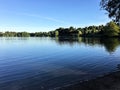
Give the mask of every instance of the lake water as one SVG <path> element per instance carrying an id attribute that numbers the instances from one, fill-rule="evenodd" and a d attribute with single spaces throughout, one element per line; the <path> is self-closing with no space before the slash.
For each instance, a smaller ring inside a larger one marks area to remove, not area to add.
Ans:
<path id="1" fill-rule="evenodd" d="M 119 39 L 115 38 L 114 39 L 84 38 L 0 38 L 0 90 L 52 90 L 53 88 L 60 87 L 66 85 L 73 84 L 77 82 L 94 78 L 105 75 L 105 74 L 116 71 L 120 69 L 120 43 Z"/>

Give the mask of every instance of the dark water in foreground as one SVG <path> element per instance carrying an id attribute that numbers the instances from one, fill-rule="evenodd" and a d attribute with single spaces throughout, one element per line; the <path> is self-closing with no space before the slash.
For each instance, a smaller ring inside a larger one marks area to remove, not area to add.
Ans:
<path id="1" fill-rule="evenodd" d="M 51 89 L 65 85 L 72 84 L 78 81 L 91 79 L 105 74 L 119 70 L 118 66 L 120 66 L 120 43 L 119 39 L 110 39 L 88 38 L 38 38 L 0 38 L 0 90 L 47 90 Z"/>

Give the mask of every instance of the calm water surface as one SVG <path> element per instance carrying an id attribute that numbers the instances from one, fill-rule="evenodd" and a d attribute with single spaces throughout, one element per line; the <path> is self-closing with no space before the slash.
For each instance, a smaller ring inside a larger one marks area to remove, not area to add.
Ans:
<path id="1" fill-rule="evenodd" d="M 60 87 L 66 85 L 73 84 L 79 81 L 86 80 L 98 77 L 106 74 L 110 72 L 113 72 L 119 70 L 120 62 L 120 43 L 119 39 L 109 39 L 89 38 L 0 38 L 0 90 L 52 90 L 53 88 Z"/>

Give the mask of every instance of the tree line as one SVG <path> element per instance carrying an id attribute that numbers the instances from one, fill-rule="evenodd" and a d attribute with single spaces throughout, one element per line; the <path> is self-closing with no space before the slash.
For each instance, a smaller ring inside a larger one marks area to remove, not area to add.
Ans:
<path id="1" fill-rule="evenodd" d="M 59 28 L 54 31 L 55 35 L 52 36 L 76 36 L 91 37 L 120 37 L 120 26 L 114 22 L 112 21 L 108 23 L 104 26 L 105 25 L 94 26 L 90 26 L 82 28 L 76 28 L 72 27 L 68 28 Z"/>
<path id="2" fill-rule="evenodd" d="M 120 26 L 115 23 L 115 22 L 112 21 L 108 23 L 104 26 L 105 25 L 94 26 L 90 26 L 82 28 L 76 28 L 72 27 L 66 28 L 59 28 L 55 30 L 47 32 L 37 32 L 33 33 L 25 32 L 10 32 L 8 31 L 4 32 L 0 32 L 0 36 L 3 37 L 67 37 L 65 36 L 69 37 L 67 36 L 80 37 L 78 36 L 87 37 L 120 37 Z"/>

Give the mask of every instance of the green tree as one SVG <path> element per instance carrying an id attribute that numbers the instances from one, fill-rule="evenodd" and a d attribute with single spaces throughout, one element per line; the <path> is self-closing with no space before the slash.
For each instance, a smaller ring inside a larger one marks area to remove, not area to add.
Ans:
<path id="1" fill-rule="evenodd" d="M 119 26 L 113 22 L 111 22 L 107 23 L 107 24 L 104 28 L 104 32 L 103 30 L 104 36 L 112 37 L 115 36 L 119 36 L 119 31 L 120 33 Z"/>
<path id="2" fill-rule="evenodd" d="M 57 31 L 55 31 L 55 36 L 59 36 L 59 32 Z"/>
<path id="3" fill-rule="evenodd" d="M 30 34 L 26 32 L 22 32 L 22 37 L 29 37 L 30 35 Z"/>
<path id="4" fill-rule="evenodd" d="M 74 31 L 75 29 L 75 28 L 71 26 L 72 27 L 69 27 L 70 32 L 71 31 Z"/>
<path id="5" fill-rule="evenodd" d="M 0 31 L 0 37 L 4 36 L 3 35 L 2 31 L 1 33 Z"/>
<path id="6" fill-rule="evenodd" d="M 101 7 L 109 13 L 109 17 L 114 19 L 114 21 L 116 21 L 120 26 L 120 0 L 102 0 L 101 3 Z"/>

